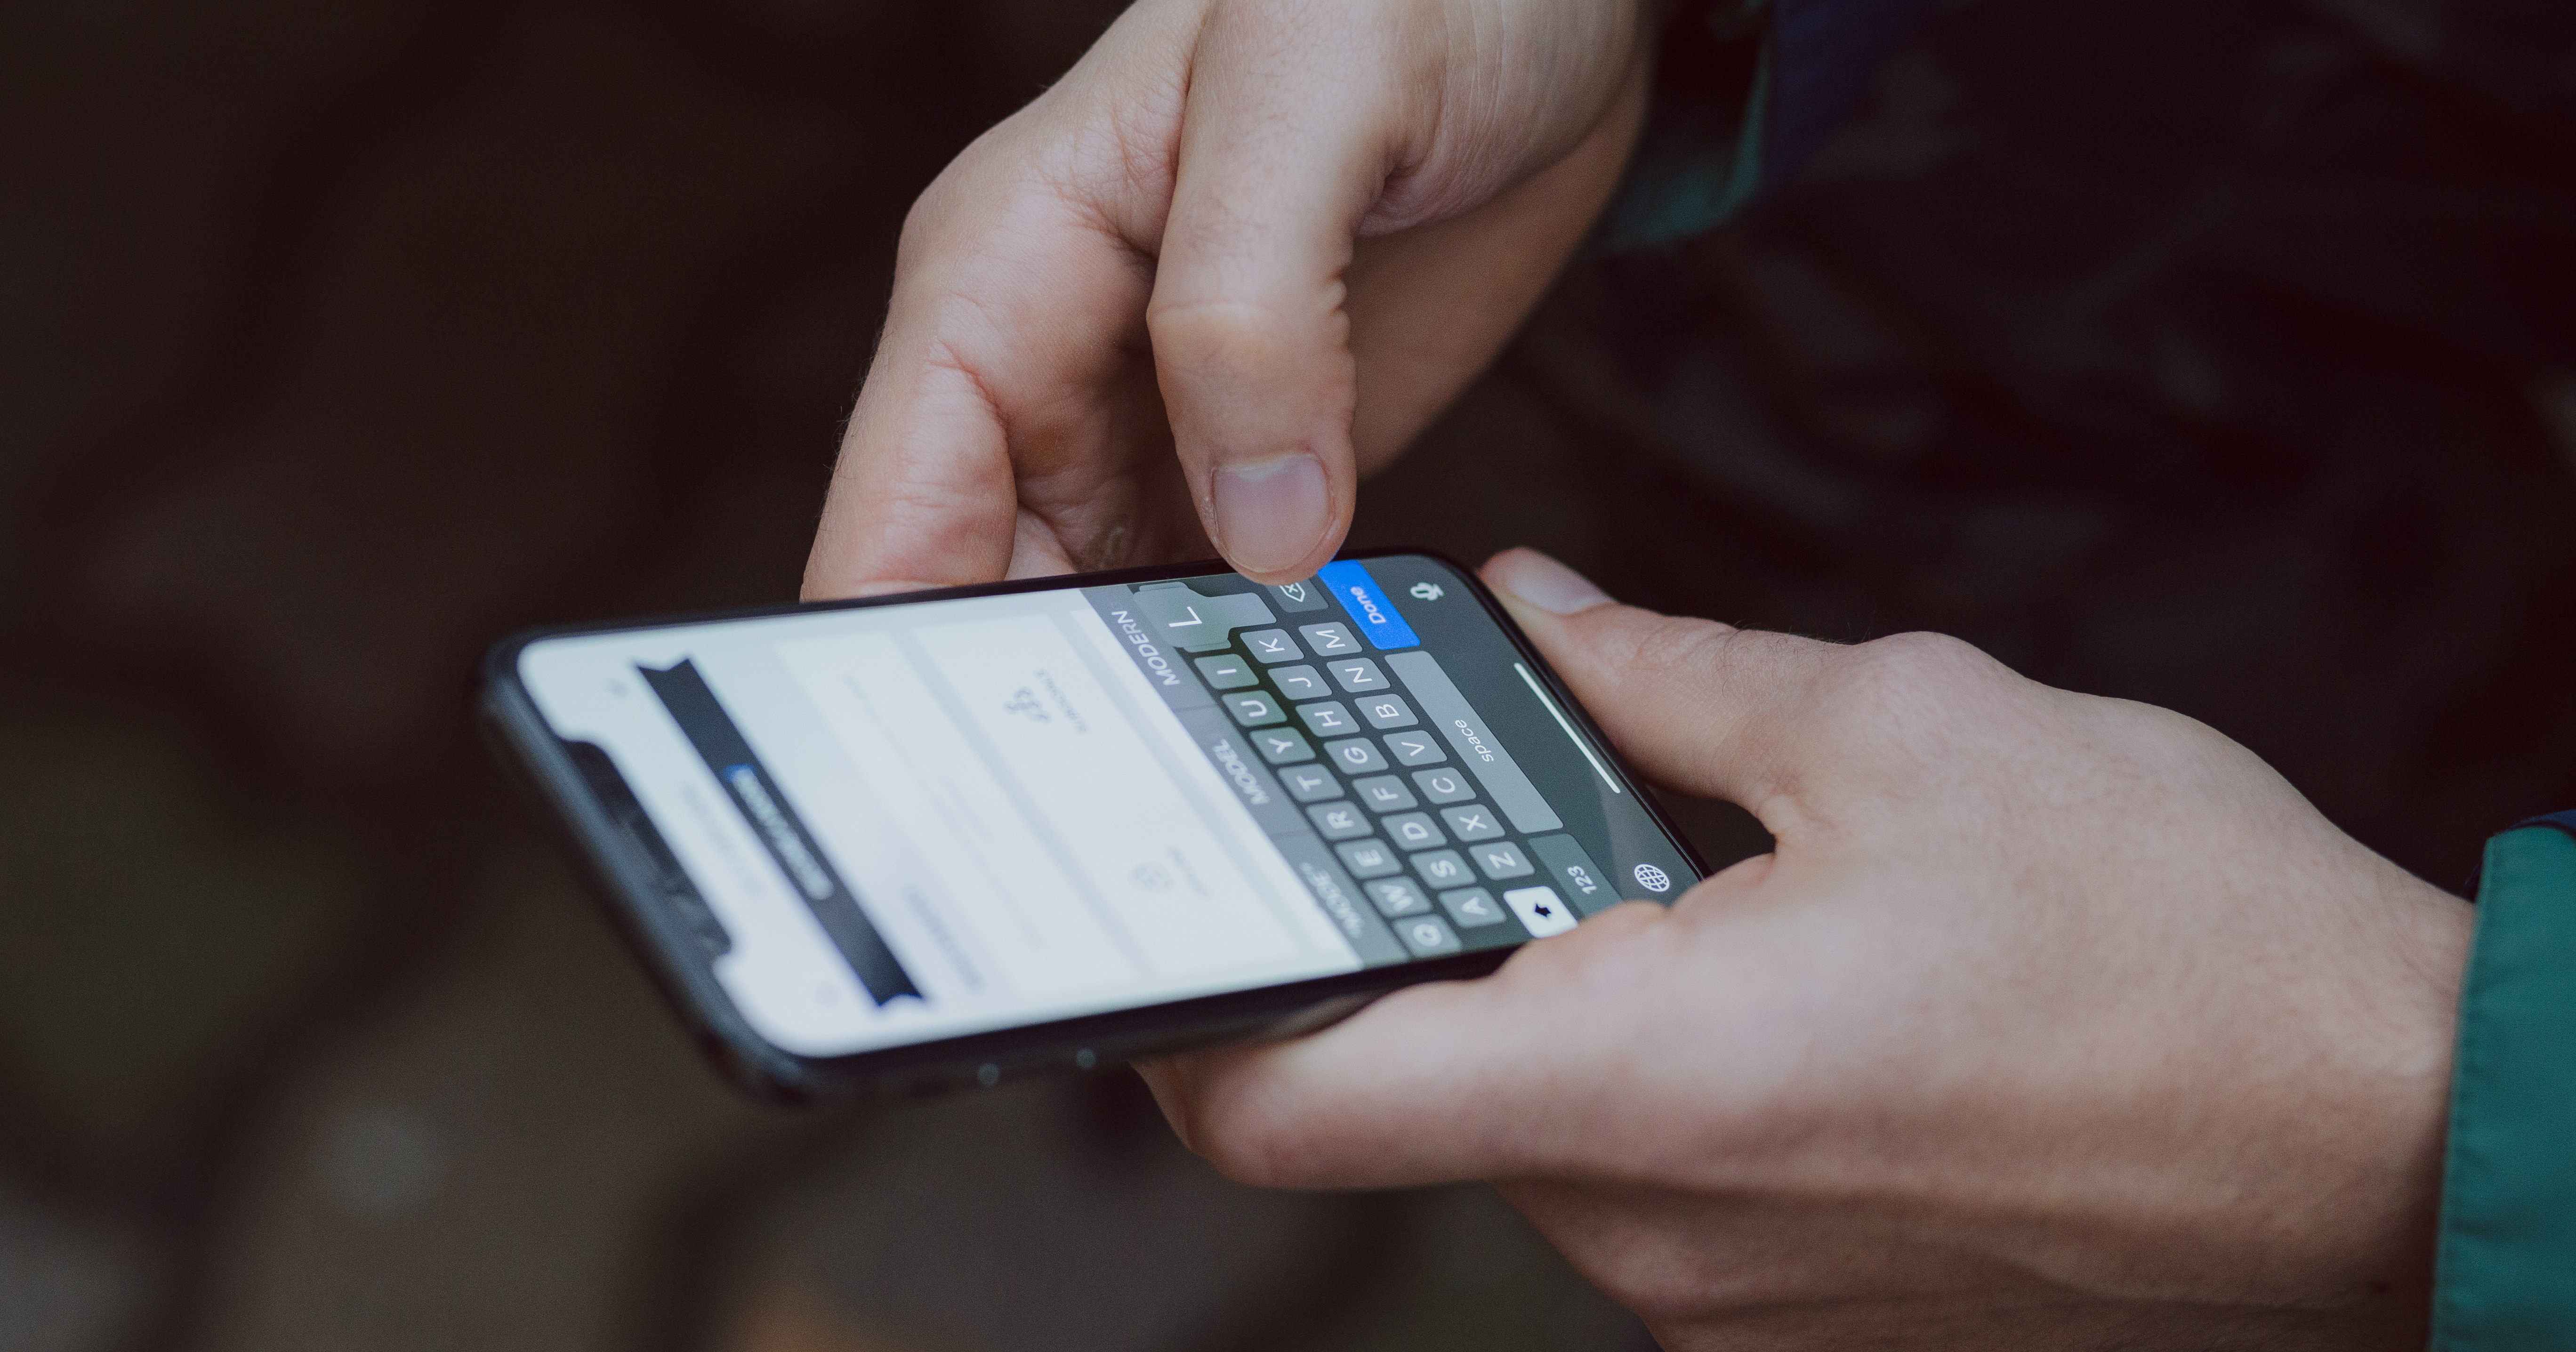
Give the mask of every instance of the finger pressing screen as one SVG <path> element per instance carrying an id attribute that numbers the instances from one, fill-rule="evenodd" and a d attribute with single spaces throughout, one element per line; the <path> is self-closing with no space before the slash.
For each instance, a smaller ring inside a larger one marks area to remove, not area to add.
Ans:
<path id="1" fill-rule="evenodd" d="M 1258 580 L 1281 583 L 1306 576 L 1329 560 L 1348 528 L 1356 490 L 1351 440 L 1355 385 L 1344 281 L 1359 223 L 1386 183 L 1404 91 L 1429 85 L 1390 68 L 1411 58 L 1368 23 L 1321 24 L 1275 7 L 1230 7 L 1213 14 L 1199 41 L 1182 132 L 1178 169 L 1149 316 L 1158 372 L 1179 455 L 1211 535 L 1233 565 Z"/>
<path id="2" fill-rule="evenodd" d="M 999 581 L 1012 568 L 1026 480 L 1075 464 L 1106 463 L 1115 455 L 1124 362 L 1140 346 L 1148 270 L 1125 241 L 1102 226 L 1097 214 L 1031 177 L 997 145 L 970 151 L 921 201 L 907 225 L 886 326 L 850 422 L 807 572 L 808 599 Z"/>

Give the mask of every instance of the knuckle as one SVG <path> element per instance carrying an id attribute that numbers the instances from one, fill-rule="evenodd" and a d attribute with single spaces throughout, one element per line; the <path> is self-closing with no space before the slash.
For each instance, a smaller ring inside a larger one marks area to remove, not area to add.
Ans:
<path id="1" fill-rule="evenodd" d="M 1938 632 L 1914 631 L 1887 636 L 1859 645 L 1852 651 L 1909 673 L 1942 678 L 1972 675 L 1995 665 L 1982 651 L 1963 640 Z"/>
<path id="2" fill-rule="evenodd" d="M 1739 645 L 1755 635 L 1705 619 L 1673 618 L 1652 626 L 1639 636 L 1630 661 L 1619 664 L 1621 668 L 1657 678 L 1701 675 L 1717 667 L 1733 645 Z"/>
<path id="3" fill-rule="evenodd" d="M 967 210 L 972 195 L 968 183 L 976 172 L 973 146 L 947 165 L 918 195 L 905 212 L 896 245 L 896 275 L 906 275 L 940 252 L 939 246 L 952 222 L 972 213 Z"/>
<path id="4" fill-rule="evenodd" d="M 2009 670 L 1968 642 L 1937 633 L 1913 632 L 1878 639 L 1849 649 L 1836 674 L 1833 702 L 1837 707 L 1882 722 L 1909 723 L 1924 717 L 1946 717 L 1966 703 L 1988 698 L 2012 678 Z"/>
<path id="5" fill-rule="evenodd" d="M 2010 674 L 2003 665 L 1974 644 L 1949 634 L 1930 631 L 1913 631 L 1891 636 L 1890 640 L 1920 661 L 1937 664 L 1981 679 Z"/>
<path id="6" fill-rule="evenodd" d="M 897 281 L 925 271 L 941 275 L 997 252 L 1008 252 L 1016 241 L 1037 238 L 1081 215 L 1089 196 L 1049 174 L 1049 164 L 1030 155 L 1022 132 L 1025 113 L 988 129 L 944 167 L 907 207 L 896 242 Z"/>

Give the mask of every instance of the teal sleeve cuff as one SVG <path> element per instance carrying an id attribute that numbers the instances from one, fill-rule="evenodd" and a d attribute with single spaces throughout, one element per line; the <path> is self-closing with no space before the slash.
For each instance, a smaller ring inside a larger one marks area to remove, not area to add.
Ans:
<path id="1" fill-rule="evenodd" d="M 2576 837 L 2548 827 L 2525 827 L 2497 836 L 2487 844 L 2475 933 L 2461 1003 L 2437 1258 L 2433 1352 L 2516 1352 L 2576 1345 Z"/>
<path id="2" fill-rule="evenodd" d="M 1676 15 L 1659 44 L 1652 107 L 1623 192 L 1609 211 L 1603 241 L 1612 250 L 1677 240 L 1733 219 L 1749 205 L 1784 185 L 1861 102 L 1881 62 L 1931 20 L 1938 0 L 1691 0 Z"/>
<path id="3" fill-rule="evenodd" d="M 1625 181 L 1605 220 L 1602 245 L 1615 251 L 1684 239 L 1731 219 L 1758 194 L 1763 184 L 1774 66 L 1772 7 L 1768 0 L 1725 0 L 1696 9 L 1666 32 L 1659 47 L 1651 107 Z"/>

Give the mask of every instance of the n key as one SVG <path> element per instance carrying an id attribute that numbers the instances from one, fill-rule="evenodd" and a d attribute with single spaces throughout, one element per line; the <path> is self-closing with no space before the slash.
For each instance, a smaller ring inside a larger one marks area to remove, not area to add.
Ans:
<path id="1" fill-rule="evenodd" d="M 1355 694 L 1387 689 L 1390 683 L 1373 660 L 1362 658 L 1328 664 L 1344 691 Z"/>

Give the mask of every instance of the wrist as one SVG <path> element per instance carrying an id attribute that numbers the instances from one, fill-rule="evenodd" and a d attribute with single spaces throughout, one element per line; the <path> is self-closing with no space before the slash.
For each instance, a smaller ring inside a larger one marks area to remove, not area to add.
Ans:
<path id="1" fill-rule="evenodd" d="M 2046 1271 L 2113 1303 L 2280 1328 L 2286 1347 L 2421 1346 L 2428 1316 L 2457 1000 L 2472 919 L 2466 906 L 2339 838 L 2207 914 L 2189 966 L 2167 974 L 2171 988 L 2147 1003 L 2168 1016 L 2152 1023 L 2127 1014 L 2097 1084 L 2115 1089 L 2060 1135 L 2094 1143 L 2066 1157 L 2054 1222 L 2029 1236 Z M 2287 855 L 2299 847 L 2275 836 L 2270 845 Z"/>
<path id="2" fill-rule="evenodd" d="M 2466 903 L 2373 857 L 2371 878 L 2349 905 L 2348 954 L 2321 967 L 2336 974 L 2340 990 L 2319 1005 L 2306 1067 L 2282 1136 L 2306 1162 L 2282 1225 L 2308 1245 L 2306 1278 L 2287 1292 L 2292 1301 L 2346 1321 L 2353 1344 L 2421 1345 L 2429 1308 L 2460 993 L 2475 917 Z"/>

